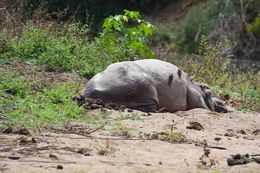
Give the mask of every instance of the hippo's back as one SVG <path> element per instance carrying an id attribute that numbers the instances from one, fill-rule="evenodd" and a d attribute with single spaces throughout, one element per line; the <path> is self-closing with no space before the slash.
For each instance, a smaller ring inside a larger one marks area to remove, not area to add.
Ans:
<path id="1" fill-rule="evenodd" d="M 186 78 L 186 74 L 178 69 L 179 68 L 170 63 L 159 60 L 148 59 L 146 60 L 128 61 L 115 63 L 108 66 L 103 72 L 99 73 L 92 78 L 87 85 L 85 89 L 84 95 L 87 97 L 97 98 L 105 100 L 109 99 L 118 103 L 122 102 L 122 103 L 126 102 L 127 93 L 133 88 L 137 88 L 141 89 L 144 87 L 153 87 L 156 89 L 156 93 L 152 96 L 144 95 L 145 96 L 153 99 L 156 97 L 159 102 L 158 108 L 167 107 L 170 111 L 181 110 L 185 110 L 187 106 L 186 97 L 186 90 L 187 86 Z"/>

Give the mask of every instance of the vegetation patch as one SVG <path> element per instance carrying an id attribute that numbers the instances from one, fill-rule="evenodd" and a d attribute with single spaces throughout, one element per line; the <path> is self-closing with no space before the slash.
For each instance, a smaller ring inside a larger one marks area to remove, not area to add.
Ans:
<path id="1" fill-rule="evenodd" d="M 110 64 L 113 63 L 126 60 L 132 60 L 150 57 L 151 58 L 155 57 L 148 47 L 148 39 L 156 28 L 151 24 L 143 20 L 138 12 L 130 11 L 125 10 L 124 14 L 117 15 L 108 17 L 104 22 L 103 26 L 103 30 L 98 38 L 97 36 L 94 40 L 89 39 L 92 37 L 90 29 L 88 25 L 83 25 L 79 23 L 57 23 L 45 21 L 43 22 L 29 22 L 21 29 L 21 33 L 17 33 L 13 36 L 0 35 L 0 39 L 3 44 L 0 44 L 1 59 L 8 61 L 16 59 L 21 59 L 31 64 L 43 65 L 47 71 L 75 71 L 84 76 L 92 76 L 103 69 Z"/>
<path id="2" fill-rule="evenodd" d="M 214 28 L 216 21 L 220 14 L 223 16 L 230 15 L 235 11 L 235 7 L 232 0 L 227 3 L 225 2 L 221 2 L 213 0 L 210 0 L 203 3 L 201 3 L 195 6 L 189 11 L 185 20 L 182 24 L 177 33 L 175 38 L 175 42 L 178 49 L 179 50 L 183 52 L 189 53 L 193 53 L 198 51 L 200 40 L 201 35 L 205 35 L 207 36 Z"/>
<path id="3" fill-rule="evenodd" d="M 183 133 L 176 131 L 166 131 L 162 132 L 159 136 L 159 139 L 163 141 L 171 142 L 172 143 L 182 143 L 187 142 L 187 138 L 186 137 Z"/>
<path id="4" fill-rule="evenodd" d="M 142 116 L 137 113 L 132 113 L 130 114 L 125 114 L 121 115 L 116 119 L 121 120 L 141 120 L 144 118 L 140 117 Z"/>
<path id="5" fill-rule="evenodd" d="M 79 107 L 77 103 L 72 100 L 73 96 L 78 94 L 79 85 L 79 82 L 73 79 L 69 79 L 63 82 L 56 81 L 50 84 L 40 77 L 34 80 L 34 75 L 37 75 L 37 72 L 26 76 L 6 69 L 1 73 L 0 80 L 0 107 L 1 113 L 4 118 L 4 123 L 1 123 L 1 127 L 14 126 L 22 127 L 24 126 L 29 127 L 33 129 L 40 127 L 50 127 L 59 124 L 63 124 L 69 121 L 78 121 L 86 123 L 99 123 L 101 119 L 96 119 L 86 114 L 84 107 Z"/>

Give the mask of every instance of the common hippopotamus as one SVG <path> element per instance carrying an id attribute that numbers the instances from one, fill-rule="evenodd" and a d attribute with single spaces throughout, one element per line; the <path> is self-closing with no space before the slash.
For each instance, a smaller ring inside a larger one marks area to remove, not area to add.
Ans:
<path id="1" fill-rule="evenodd" d="M 188 76 L 187 74 L 171 63 L 154 59 L 146 59 L 142 60 L 118 62 L 110 65 L 103 71 L 95 75 L 87 84 L 82 93 L 84 97 L 95 99 L 99 99 L 105 102 L 113 103 L 146 112 L 155 112 L 161 109 L 166 109 L 170 112 L 183 111 L 195 108 L 202 108 L 219 112 L 225 112 L 226 110 L 224 106 L 220 101 L 212 99 L 210 90 L 207 86 L 194 83 Z"/>

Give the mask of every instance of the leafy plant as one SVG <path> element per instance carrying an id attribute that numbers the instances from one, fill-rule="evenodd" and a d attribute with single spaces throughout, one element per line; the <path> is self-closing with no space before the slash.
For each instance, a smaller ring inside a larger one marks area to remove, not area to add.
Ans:
<path id="1" fill-rule="evenodd" d="M 249 22 L 246 26 L 248 32 L 259 33 L 260 33 L 260 14 L 257 14 L 259 15 L 255 18 L 254 22 L 250 23 Z"/>
<path id="2" fill-rule="evenodd" d="M 179 50 L 183 52 L 190 53 L 195 52 L 199 49 L 198 48 L 200 42 L 199 38 L 203 35 L 207 36 L 213 28 L 215 24 L 215 22 L 217 18 L 220 13 L 223 15 L 228 15 L 234 12 L 234 6 L 232 1 L 229 1 L 229 3 L 222 2 L 213 0 L 209 0 L 204 3 L 201 3 L 191 9 L 187 15 L 187 16 L 185 20 L 179 29 L 175 39 L 176 45 L 178 49 Z"/>
<path id="3" fill-rule="evenodd" d="M 22 29 L 21 33 L 16 37 L 12 37 L 9 42 L 5 41 L 1 47 L 1 38 L 0 41 L 0 55 L 4 60 L 15 59 L 21 59 L 31 64 L 43 65 L 48 70 L 55 71 L 59 70 L 74 71 L 86 76 L 92 76 L 103 69 L 110 64 L 119 61 L 130 60 L 155 57 L 148 47 L 149 39 L 153 32 L 155 27 L 148 22 L 141 20 L 139 12 L 129 11 L 125 10 L 125 13 L 121 15 L 110 16 L 104 21 L 103 30 L 100 35 L 94 41 L 90 41 L 88 38 L 92 37 L 90 30 L 88 26 L 77 23 L 58 24 L 53 22 L 46 22 L 42 23 L 28 22 Z"/>
<path id="4" fill-rule="evenodd" d="M 135 57 L 131 57 L 128 59 L 150 58 L 154 58 L 155 56 L 151 51 L 148 46 L 149 40 L 148 38 L 151 37 L 156 27 L 147 21 L 141 20 L 141 16 L 139 12 L 133 11 L 124 10 L 124 14 L 117 15 L 106 18 L 103 24 L 103 31 L 101 35 L 101 39 L 104 38 L 106 43 L 109 41 L 115 44 L 120 45 L 119 49 L 126 54 L 130 54 L 130 56 L 132 52 L 135 56 L 139 56 L 137 58 Z"/>

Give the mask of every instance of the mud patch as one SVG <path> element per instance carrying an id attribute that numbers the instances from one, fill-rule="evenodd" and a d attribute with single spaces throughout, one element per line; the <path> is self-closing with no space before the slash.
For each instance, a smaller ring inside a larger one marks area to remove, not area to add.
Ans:
<path id="1" fill-rule="evenodd" d="M 18 128 L 9 127 L 5 128 L 1 130 L 0 131 L 3 133 L 8 134 L 12 134 L 27 135 L 31 135 L 30 131 L 26 128 Z"/>
<path id="2" fill-rule="evenodd" d="M 119 110 L 123 111 L 127 108 L 125 106 L 114 104 L 116 103 L 106 103 L 103 101 L 99 99 L 95 99 L 87 98 L 83 96 L 77 96 L 73 97 L 73 100 L 77 102 L 79 106 L 84 106 L 88 111 L 88 109 L 91 110 L 102 108 L 112 109 L 115 110 Z"/>

